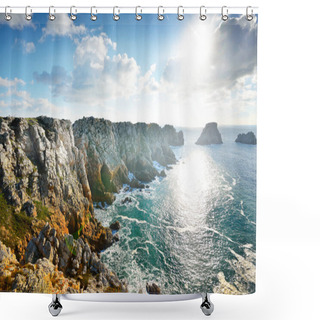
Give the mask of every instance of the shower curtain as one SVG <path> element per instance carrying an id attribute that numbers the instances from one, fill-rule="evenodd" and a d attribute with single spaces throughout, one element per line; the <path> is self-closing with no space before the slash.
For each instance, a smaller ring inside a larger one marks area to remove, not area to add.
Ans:
<path id="1" fill-rule="evenodd" d="M 0 292 L 72 293 L 123 292 L 155 294 L 179 294 L 209 292 L 231 294 L 246 294 L 255 292 L 256 212 L 256 151 L 257 15 L 250 21 L 245 13 L 230 15 L 222 20 L 220 14 L 209 14 L 199 20 L 199 14 L 174 15 L 139 14 L 77 14 L 76 19 L 67 14 L 57 14 L 49 20 L 48 13 L 35 13 L 27 20 L 24 14 L 0 15 Z"/>

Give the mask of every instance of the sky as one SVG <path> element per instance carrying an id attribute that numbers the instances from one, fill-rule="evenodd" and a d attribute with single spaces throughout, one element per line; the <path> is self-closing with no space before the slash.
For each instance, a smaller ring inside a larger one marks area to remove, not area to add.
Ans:
<path id="1" fill-rule="evenodd" d="M 214 121 L 221 125 L 256 125 L 257 55 L 257 16 L 250 23 L 243 15 L 232 15 L 227 22 L 222 21 L 220 14 L 208 15 L 207 20 L 201 21 L 198 14 L 186 15 L 184 21 L 179 21 L 175 15 L 168 14 L 163 21 L 157 20 L 157 15 L 145 14 L 141 21 L 136 21 L 133 14 L 122 14 L 119 21 L 115 22 L 110 14 L 98 15 L 97 21 L 90 21 L 90 14 L 79 14 L 76 21 L 72 21 L 67 14 L 57 14 L 55 21 L 49 21 L 47 14 L 34 14 L 32 21 L 27 21 L 23 15 L 15 14 L 9 23 L 0 14 L 0 116 L 35 117 L 41 115 L 67 119 L 74 121 L 85 116 L 104 118 L 112 121 L 155 122 L 161 125 L 170 124 L 181 127 L 203 127 L 206 123 Z"/>

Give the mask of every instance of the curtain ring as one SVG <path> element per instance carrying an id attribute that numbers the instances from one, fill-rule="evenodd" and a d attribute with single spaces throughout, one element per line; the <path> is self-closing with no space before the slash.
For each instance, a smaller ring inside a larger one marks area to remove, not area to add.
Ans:
<path id="1" fill-rule="evenodd" d="M 118 6 L 115 6 L 113 9 L 113 19 L 114 21 L 118 21 L 120 18 L 119 13 Z M 118 12 L 116 14 L 116 8 Z"/>
<path id="2" fill-rule="evenodd" d="M 78 18 L 77 17 L 73 12 L 73 9 L 75 9 L 75 14 L 77 11 L 75 6 L 71 6 L 70 9 L 70 18 L 73 22 L 74 21 Z"/>
<path id="3" fill-rule="evenodd" d="M 248 21 L 252 21 L 254 17 L 253 14 L 253 10 L 251 6 L 248 6 L 246 9 L 246 18 Z M 249 13 L 249 9 L 251 9 L 251 13 Z"/>
<path id="4" fill-rule="evenodd" d="M 137 6 L 135 9 L 136 20 L 139 21 L 142 19 L 142 16 L 138 14 L 138 9 L 139 7 L 141 14 L 142 12 L 141 6 Z"/>
<path id="5" fill-rule="evenodd" d="M 91 12 L 90 10 L 91 18 L 90 16 L 91 21 L 96 21 L 97 19 L 97 15 L 93 14 L 93 9 L 97 8 L 94 6 L 92 7 L 91 8 Z M 97 13 L 97 10 L 94 12 Z"/>
<path id="6" fill-rule="evenodd" d="M 207 10 L 205 7 L 206 6 L 201 6 L 200 9 L 200 20 L 204 21 L 205 20 L 207 19 L 207 14 L 206 16 Z"/>
<path id="7" fill-rule="evenodd" d="M 177 19 L 181 21 L 184 19 L 184 10 L 183 6 L 179 6 L 177 10 L 177 15 L 178 15 Z"/>
<path id="8" fill-rule="evenodd" d="M 32 19 L 32 14 L 31 16 L 32 10 L 30 6 L 27 6 L 25 9 L 25 18 L 27 21 L 31 21 Z M 28 9 L 30 9 L 30 13 L 28 13 Z"/>
<path id="9" fill-rule="evenodd" d="M 8 8 L 9 10 L 10 6 L 6 6 L 5 9 L 5 19 L 6 21 L 10 21 L 12 18 L 12 17 L 8 12 Z M 10 11 L 11 13 L 11 8 Z"/>
<path id="10" fill-rule="evenodd" d="M 221 16 L 223 17 L 221 17 L 223 21 L 227 21 L 229 17 L 228 16 L 228 8 L 225 6 L 223 6 L 221 10 Z"/>
<path id="11" fill-rule="evenodd" d="M 54 13 L 55 11 L 54 6 L 50 6 L 49 9 L 49 19 L 50 21 L 54 21 L 56 17 L 51 12 L 52 9 Z"/>
<path id="12" fill-rule="evenodd" d="M 163 6 L 159 6 L 158 9 L 158 20 L 162 21 L 163 19 L 164 21 L 164 14 L 163 16 L 164 12 Z M 160 8 L 162 8 L 162 14 L 160 14 Z"/>

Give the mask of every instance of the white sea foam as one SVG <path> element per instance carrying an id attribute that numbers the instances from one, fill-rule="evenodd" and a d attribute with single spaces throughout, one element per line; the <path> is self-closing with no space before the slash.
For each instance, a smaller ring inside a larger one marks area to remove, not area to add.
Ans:
<path id="1" fill-rule="evenodd" d="M 212 231 L 222 237 L 226 239 L 232 243 L 239 245 L 241 245 L 237 242 L 232 240 L 232 239 L 220 232 L 215 229 L 207 227 L 206 228 L 206 229 Z"/>
<path id="2" fill-rule="evenodd" d="M 135 218 L 133 218 L 125 216 L 121 216 L 122 219 L 134 222 L 138 224 L 148 224 L 146 221 L 137 219 Z"/>
<path id="3" fill-rule="evenodd" d="M 135 177 L 133 173 L 129 171 L 128 176 L 128 178 L 131 182 L 134 178 L 135 180 Z"/>
<path id="4" fill-rule="evenodd" d="M 156 161 L 153 161 L 153 166 L 160 174 L 161 171 L 165 169 L 165 167 L 161 165 Z"/>
<path id="5" fill-rule="evenodd" d="M 245 215 L 243 207 L 243 200 L 241 200 L 240 203 L 240 214 L 246 218 L 248 222 L 254 225 L 256 225 L 256 223 L 252 221 Z"/>
<path id="6" fill-rule="evenodd" d="M 244 216 L 245 216 L 243 209 L 243 200 L 241 200 L 240 203 L 240 214 Z"/>
<path id="7" fill-rule="evenodd" d="M 137 200 L 136 201 L 135 208 L 139 211 L 147 214 L 148 212 L 145 210 L 139 207 L 140 202 Z"/>

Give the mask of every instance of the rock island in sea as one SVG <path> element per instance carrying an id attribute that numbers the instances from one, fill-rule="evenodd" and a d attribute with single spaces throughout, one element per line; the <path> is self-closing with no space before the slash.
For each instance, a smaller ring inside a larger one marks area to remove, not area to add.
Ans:
<path id="1" fill-rule="evenodd" d="M 250 144 L 255 145 L 257 144 L 257 140 L 255 134 L 251 131 L 245 134 L 238 134 L 237 138 L 236 138 L 235 142 L 246 144 Z"/>
<path id="2" fill-rule="evenodd" d="M 216 122 L 209 122 L 211 123 L 207 123 L 200 136 L 196 142 L 197 145 L 206 145 L 217 144 L 221 144 L 223 143 L 222 140 L 221 135 L 218 129 L 217 124 Z"/>

